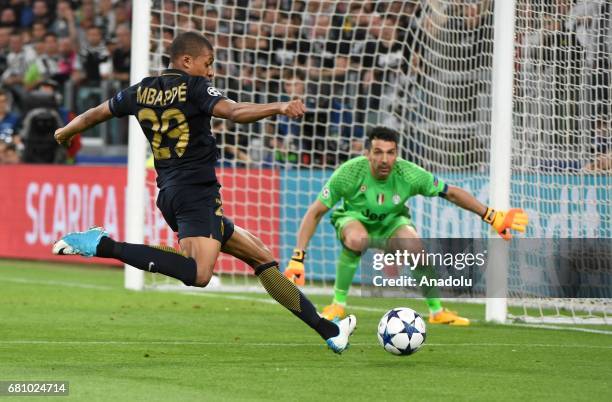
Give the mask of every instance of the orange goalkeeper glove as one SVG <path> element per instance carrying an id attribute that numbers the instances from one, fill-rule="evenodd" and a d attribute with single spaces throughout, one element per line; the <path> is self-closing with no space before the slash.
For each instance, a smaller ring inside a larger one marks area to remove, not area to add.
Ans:
<path id="1" fill-rule="evenodd" d="M 293 249 L 293 255 L 289 263 L 284 272 L 284 275 L 292 282 L 297 285 L 301 286 L 305 285 L 305 278 L 304 261 L 306 253 L 304 250 L 298 249 Z"/>
<path id="2" fill-rule="evenodd" d="M 482 217 L 483 221 L 489 223 L 498 233 L 503 239 L 508 240 L 512 239 L 512 234 L 510 233 L 510 229 L 522 232 L 524 232 L 527 224 L 528 224 L 528 217 L 524 210 L 517 208 L 510 209 L 507 211 L 496 211 L 491 208 L 487 208 L 487 210 Z"/>

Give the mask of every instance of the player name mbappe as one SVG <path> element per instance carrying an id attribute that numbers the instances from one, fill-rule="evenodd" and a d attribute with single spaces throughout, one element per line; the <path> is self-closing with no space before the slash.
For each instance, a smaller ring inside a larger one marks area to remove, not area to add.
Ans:
<path id="1" fill-rule="evenodd" d="M 137 103 L 153 106 L 165 106 L 172 103 L 177 99 L 181 102 L 186 102 L 187 88 L 186 82 L 163 91 L 152 87 L 147 87 L 139 86 L 137 89 Z"/>

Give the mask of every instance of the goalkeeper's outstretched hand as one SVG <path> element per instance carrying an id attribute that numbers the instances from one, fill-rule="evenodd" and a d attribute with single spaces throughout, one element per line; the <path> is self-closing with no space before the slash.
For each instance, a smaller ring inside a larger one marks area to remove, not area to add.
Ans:
<path id="1" fill-rule="evenodd" d="M 514 208 L 507 211 L 496 211 L 488 207 L 486 212 L 482 218 L 485 222 L 489 223 L 499 234 L 503 239 L 508 240 L 512 239 L 511 229 L 521 232 L 524 232 L 528 223 L 528 217 L 525 211 L 519 208 Z"/>
<path id="2" fill-rule="evenodd" d="M 296 285 L 301 286 L 305 285 L 305 274 L 304 265 L 305 251 L 300 249 L 294 249 L 293 255 L 289 263 L 284 272 L 285 276 Z"/>

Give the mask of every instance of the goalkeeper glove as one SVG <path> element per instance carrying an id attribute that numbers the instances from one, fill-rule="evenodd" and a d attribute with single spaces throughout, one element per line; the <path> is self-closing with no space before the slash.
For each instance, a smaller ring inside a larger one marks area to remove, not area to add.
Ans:
<path id="1" fill-rule="evenodd" d="M 508 240 L 512 239 L 512 234 L 510 233 L 510 229 L 524 232 L 527 224 L 528 224 L 528 217 L 524 210 L 518 208 L 514 208 L 507 211 L 496 211 L 491 208 L 487 208 L 487 210 L 482 217 L 483 221 L 489 223 L 498 233 L 503 239 Z"/>
<path id="2" fill-rule="evenodd" d="M 304 250 L 298 249 L 293 249 L 293 255 L 287 267 L 284 272 L 284 275 L 292 282 L 297 285 L 301 286 L 305 285 L 305 278 L 304 261 L 306 253 Z"/>

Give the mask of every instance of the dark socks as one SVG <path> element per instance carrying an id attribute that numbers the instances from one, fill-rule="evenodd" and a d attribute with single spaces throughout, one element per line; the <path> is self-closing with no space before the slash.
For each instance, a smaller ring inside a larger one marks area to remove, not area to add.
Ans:
<path id="1" fill-rule="evenodd" d="M 114 258 L 142 270 L 147 271 L 160 273 L 177 279 L 181 281 L 186 285 L 191 286 L 195 285 L 197 270 L 197 265 L 194 259 L 186 257 L 170 247 L 155 247 L 137 244 L 133 244 L 115 241 L 106 236 L 101 238 L 97 248 L 96 256 L 107 258 Z"/>
<path id="2" fill-rule="evenodd" d="M 301 292 L 296 286 L 283 275 L 279 271 L 277 262 L 274 261 L 255 268 L 255 273 L 266 290 L 275 300 L 289 310 L 317 332 L 325 340 L 338 335 L 339 329 L 337 325 L 319 316 L 313 304 Z"/>

